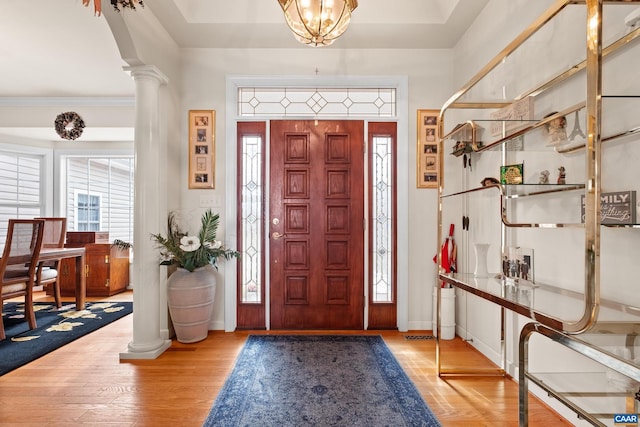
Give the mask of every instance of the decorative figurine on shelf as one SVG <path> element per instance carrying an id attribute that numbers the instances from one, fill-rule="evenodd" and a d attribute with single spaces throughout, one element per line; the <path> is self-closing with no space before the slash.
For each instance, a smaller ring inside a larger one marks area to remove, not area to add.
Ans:
<path id="1" fill-rule="evenodd" d="M 557 144 L 561 144 L 567 142 L 567 135 L 566 131 L 567 121 L 564 116 L 560 116 L 551 120 L 546 124 L 546 128 L 548 133 L 549 139 L 549 143 L 553 145 Z M 553 112 L 546 115 L 545 118 L 553 116 L 557 114 L 557 112 Z"/>
<path id="2" fill-rule="evenodd" d="M 500 183 L 498 179 L 491 177 L 486 177 L 481 181 L 481 185 L 484 187 L 492 185 L 496 185 Z"/>
<path id="3" fill-rule="evenodd" d="M 462 141 L 458 141 L 454 144 L 453 148 L 453 152 L 455 152 L 463 148 L 464 144 Z"/>
<path id="4" fill-rule="evenodd" d="M 549 182 L 549 177 L 550 173 L 548 170 L 544 170 L 540 172 L 540 174 L 538 184 L 548 184 Z"/>
<path id="5" fill-rule="evenodd" d="M 557 181 L 557 184 L 566 184 L 566 171 L 564 167 L 565 166 L 562 166 L 558 168 L 559 173 Z"/>
<path id="6" fill-rule="evenodd" d="M 504 277 L 509 277 L 510 264 L 509 260 L 506 255 L 503 257 L 502 264 L 502 270 Z"/>
<path id="7" fill-rule="evenodd" d="M 580 123 L 578 111 L 576 111 L 575 114 L 574 124 L 574 128 L 571 133 L 568 137 L 569 140 L 572 141 L 578 136 L 586 140 L 586 136 L 582 130 L 580 126 Z"/>

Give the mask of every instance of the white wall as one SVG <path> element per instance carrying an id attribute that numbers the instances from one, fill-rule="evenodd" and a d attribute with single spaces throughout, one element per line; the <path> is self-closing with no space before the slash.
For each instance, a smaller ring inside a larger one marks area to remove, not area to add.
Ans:
<path id="1" fill-rule="evenodd" d="M 409 82 L 408 117 L 408 140 L 397 141 L 409 148 L 408 165 L 399 165 L 398 173 L 405 174 L 409 185 L 409 204 L 408 223 L 410 234 L 408 251 L 409 255 L 409 329 L 431 329 L 431 293 L 435 271 L 431 260 L 437 248 L 435 232 L 436 198 L 435 190 L 416 190 L 415 183 L 416 110 L 427 108 L 438 109 L 451 92 L 452 60 L 451 52 L 446 50 L 370 50 L 310 49 L 261 49 L 251 50 L 229 49 L 194 49 L 182 50 L 182 83 L 183 107 L 181 121 L 190 109 L 216 109 L 216 190 L 187 190 L 186 172 L 182 174 L 182 207 L 194 218 L 199 217 L 199 199 L 202 194 L 213 194 L 223 201 L 229 197 L 225 193 L 225 176 L 235 169 L 235 165 L 225 165 L 225 136 L 229 131 L 226 127 L 225 104 L 226 76 L 242 75 L 245 79 L 254 74 L 257 79 L 266 76 L 316 76 L 316 68 L 320 77 L 366 76 L 371 77 L 400 76 L 407 77 Z M 218 286 L 215 325 L 222 325 L 223 316 L 222 303 L 223 299 L 222 286 Z M 182 140 L 175 143 L 186 144 L 187 123 L 183 121 Z M 182 157 L 182 170 L 187 171 L 188 158 Z M 224 206 L 219 206 L 220 213 L 224 213 Z"/>

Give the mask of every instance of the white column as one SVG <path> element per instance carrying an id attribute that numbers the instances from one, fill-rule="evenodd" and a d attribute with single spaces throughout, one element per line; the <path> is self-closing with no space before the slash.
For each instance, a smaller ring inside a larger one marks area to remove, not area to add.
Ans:
<path id="1" fill-rule="evenodd" d="M 159 260 L 158 251 L 150 238 L 150 234 L 162 231 L 159 216 L 166 214 L 160 205 L 160 189 L 158 184 L 164 169 L 160 166 L 161 150 L 166 150 L 166 141 L 161 141 L 159 92 L 160 86 L 168 83 L 168 79 L 155 66 L 139 66 L 125 67 L 125 71 L 129 71 L 135 82 L 135 138 L 134 151 L 135 161 L 134 220 L 133 301 L 133 338 L 128 347 L 128 352 L 120 354 L 120 359 L 152 359 L 157 357 L 171 345 L 171 341 L 160 337 L 160 311 Z"/>

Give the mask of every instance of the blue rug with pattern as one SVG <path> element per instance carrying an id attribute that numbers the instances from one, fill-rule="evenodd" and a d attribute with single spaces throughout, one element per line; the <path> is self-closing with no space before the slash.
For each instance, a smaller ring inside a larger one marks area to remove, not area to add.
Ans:
<path id="1" fill-rule="evenodd" d="M 3 375 L 60 347 L 131 313 L 132 313 L 132 302 L 88 302 L 84 310 L 77 311 L 74 303 L 63 303 L 61 308 L 57 309 L 54 303 L 47 303 L 37 302 L 33 304 L 36 316 L 37 328 L 29 331 L 28 323 L 24 317 L 24 303 L 5 302 L 2 309 L 2 319 L 5 329 L 6 339 L 0 342 L 0 375 Z"/>
<path id="2" fill-rule="evenodd" d="M 204 426 L 386 426 L 441 426 L 380 336 L 344 335 L 301 336 L 291 335 L 250 335 L 237 360 L 233 370 L 217 398 Z"/>

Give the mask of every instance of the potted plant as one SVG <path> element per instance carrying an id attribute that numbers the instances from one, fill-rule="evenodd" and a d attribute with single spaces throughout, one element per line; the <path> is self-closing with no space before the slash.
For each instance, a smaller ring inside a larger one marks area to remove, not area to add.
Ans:
<path id="1" fill-rule="evenodd" d="M 169 276 L 167 283 L 167 296 L 170 313 L 178 341 L 185 343 L 199 342 L 207 337 L 215 296 L 217 263 L 222 260 L 228 260 L 239 256 L 239 252 L 225 248 L 222 242 L 216 239 L 216 234 L 219 221 L 219 214 L 213 214 L 209 208 L 202 216 L 200 231 L 196 234 L 190 234 L 181 230 L 176 219 L 175 213 L 171 212 L 168 217 L 167 230 L 167 235 L 157 234 L 152 234 L 151 238 L 159 244 L 163 264 L 174 264 L 179 268 Z"/>

